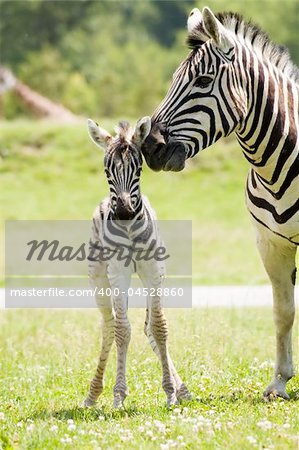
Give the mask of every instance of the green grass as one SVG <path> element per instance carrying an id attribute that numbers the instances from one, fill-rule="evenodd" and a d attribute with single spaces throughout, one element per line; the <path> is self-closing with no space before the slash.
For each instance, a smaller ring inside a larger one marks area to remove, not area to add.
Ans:
<path id="1" fill-rule="evenodd" d="M 105 377 L 106 385 L 97 407 L 86 410 L 80 407 L 85 396 L 96 365 L 99 345 L 99 332 L 95 310 L 46 311 L 36 310 L 5 311 L 0 314 L 1 360 L 0 448 L 41 449 L 166 449 L 170 448 L 209 449 L 223 448 L 232 449 L 297 449 L 299 422 L 298 412 L 299 384 L 298 376 L 289 382 L 288 388 L 291 398 L 289 402 L 279 400 L 269 403 L 263 402 L 261 393 L 271 378 L 274 343 L 271 313 L 268 309 L 167 310 L 170 329 L 170 350 L 179 372 L 192 392 L 195 399 L 172 410 L 168 410 L 165 405 L 166 400 L 161 385 L 161 371 L 157 360 L 143 335 L 144 311 L 129 310 L 133 331 L 129 351 L 127 377 L 130 393 L 126 401 L 124 410 L 118 411 L 112 409 L 115 369 L 115 349 L 113 348 Z M 298 327 L 295 327 L 295 343 L 298 338 Z"/>
<path id="2" fill-rule="evenodd" d="M 145 166 L 142 178 L 142 192 L 147 195 L 161 220 L 190 219 L 193 224 L 193 279 L 195 284 L 261 284 L 269 282 L 256 251 L 254 230 L 244 204 L 244 188 L 248 166 L 242 156 L 240 147 L 232 138 L 203 152 L 189 163 L 187 169 L 180 173 L 154 173 Z M 95 207 L 107 194 L 107 185 L 103 170 L 103 155 L 90 140 L 84 123 L 77 125 L 63 125 L 40 121 L 17 121 L 13 122 L 0 122 L 0 171 L 1 183 L 4 188 L 0 190 L 1 214 L 1 224 L 6 219 L 90 219 Z M 111 130 L 118 121 L 104 120 L 101 125 Z"/>
<path id="3" fill-rule="evenodd" d="M 130 393 L 123 411 L 112 410 L 113 387 L 115 374 L 115 348 L 112 353 L 105 378 L 106 387 L 97 407 L 87 410 L 80 408 L 96 365 L 99 345 L 99 332 L 95 310 L 44 311 L 38 310 L 0 311 L 0 392 L 0 449 L 145 449 L 185 448 L 190 449 L 298 449 L 298 406 L 299 390 L 298 377 L 289 381 L 290 402 L 263 403 L 261 393 L 271 378 L 274 347 L 272 316 L 270 309 L 211 309 L 206 310 L 169 310 L 170 350 L 179 371 L 194 396 L 193 400 L 172 410 L 166 409 L 159 365 L 142 332 L 144 314 L 137 310 L 130 311 L 133 332 L 128 361 L 127 375 Z M 190 219 L 193 223 L 193 281 L 197 284 L 252 284 L 268 282 L 254 245 L 254 232 L 244 205 L 244 188 L 247 166 L 236 143 L 230 139 L 206 151 L 192 161 L 184 172 L 156 174 L 144 167 L 141 190 L 148 196 L 160 219 Z M 102 164 L 103 156 L 89 140 L 85 125 L 69 126 L 45 122 L 0 122 L 0 192 L 2 249 L 4 244 L 3 223 L 5 219 L 89 219 L 96 205 L 108 192 Z M 116 121 L 105 121 L 100 124 L 110 130 Z M 296 324 L 294 342 L 298 342 L 298 324 Z M 297 347 L 294 361 L 298 360 Z"/>

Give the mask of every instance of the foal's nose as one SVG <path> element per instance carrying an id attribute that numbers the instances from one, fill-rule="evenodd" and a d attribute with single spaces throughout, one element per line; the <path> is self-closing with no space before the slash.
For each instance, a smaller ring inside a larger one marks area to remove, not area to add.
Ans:
<path id="1" fill-rule="evenodd" d="M 119 220 L 130 220 L 134 217 L 135 211 L 132 205 L 131 198 L 129 193 L 123 192 L 125 193 L 120 194 L 117 200 L 115 212 L 115 217 Z"/>

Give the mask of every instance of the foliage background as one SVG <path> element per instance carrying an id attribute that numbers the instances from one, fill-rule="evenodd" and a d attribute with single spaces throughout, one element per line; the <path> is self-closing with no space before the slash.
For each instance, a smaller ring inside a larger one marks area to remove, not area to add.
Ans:
<path id="1" fill-rule="evenodd" d="M 297 37 L 299 6 L 298 2 L 291 0 L 228 0 L 211 0 L 203 3 L 194 0 L 172 1 L 141 0 L 137 1 L 94 1 L 90 0 L 72 1 L 56 1 L 34 0 L 18 1 L 0 0 L 0 45 L 1 63 L 7 65 L 25 82 L 35 89 L 66 106 L 74 112 L 82 116 L 111 117 L 123 115 L 136 117 L 152 111 L 164 95 L 174 69 L 186 54 L 185 37 L 186 18 L 190 10 L 197 5 L 200 9 L 207 3 L 214 11 L 233 10 L 258 23 L 275 41 L 288 47 L 295 62 L 299 63 L 299 50 Z M 21 114 L 27 114 L 13 96 L 6 95 L 3 100 L 2 113 L 6 118 L 13 118 Z"/>

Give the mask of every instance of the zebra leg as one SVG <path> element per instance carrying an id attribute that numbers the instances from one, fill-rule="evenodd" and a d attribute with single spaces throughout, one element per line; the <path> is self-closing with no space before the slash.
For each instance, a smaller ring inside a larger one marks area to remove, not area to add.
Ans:
<path id="1" fill-rule="evenodd" d="M 84 406 L 89 407 L 95 404 L 97 399 L 103 390 L 103 379 L 109 355 L 114 339 L 114 316 L 113 311 L 111 305 L 111 301 L 109 297 L 105 296 L 101 296 L 97 295 L 96 298 L 98 306 L 101 312 L 102 318 L 102 345 L 97 367 L 96 372 L 90 386 L 89 392 L 84 402 Z M 109 287 L 109 283 L 106 276 L 105 279 L 103 291 L 105 291 L 106 287 Z"/>
<path id="2" fill-rule="evenodd" d="M 175 378 L 173 372 L 173 365 L 168 352 L 167 343 L 168 330 L 166 318 L 165 318 L 161 304 L 161 298 L 157 296 L 151 298 L 151 304 L 149 310 L 149 314 L 148 335 L 153 337 L 152 345 L 153 349 L 156 343 L 157 349 L 156 353 L 160 356 L 163 375 L 162 378 L 162 385 L 167 397 L 167 407 L 178 403 L 176 395 L 176 387 Z"/>
<path id="3" fill-rule="evenodd" d="M 176 370 L 170 355 L 169 356 L 169 362 L 171 370 L 172 375 L 174 379 L 176 387 L 176 396 L 178 400 L 190 400 L 192 397 Z M 144 327 L 144 332 L 148 339 L 152 349 L 157 356 L 161 361 L 161 359 L 158 347 L 153 335 L 149 327 L 149 311 L 147 307 L 146 312 L 146 317 Z"/>
<path id="4" fill-rule="evenodd" d="M 114 407 L 117 408 L 121 407 L 128 393 L 126 381 L 126 364 L 127 352 L 131 336 L 131 329 L 127 314 L 128 302 L 127 291 L 130 285 L 131 276 L 133 270 L 131 266 L 127 267 L 124 266 L 115 260 L 109 263 L 108 272 L 108 276 L 112 291 L 113 305 L 115 316 L 115 338 L 117 350 L 117 368 L 116 381 L 114 387 Z"/>
<path id="5" fill-rule="evenodd" d="M 117 369 L 116 382 L 114 388 L 114 407 L 117 408 L 121 407 L 128 393 L 126 381 L 126 362 L 128 346 L 130 341 L 131 333 L 131 329 L 127 314 L 127 298 L 121 295 L 113 299 L 115 315 L 115 337 L 117 349 Z"/>
<path id="6" fill-rule="evenodd" d="M 272 283 L 274 320 L 276 329 L 276 362 L 273 380 L 264 392 L 264 397 L 270 399 L 276 396 L 289 399 L 286 389 L 286 383 L 294 374 L 292 360 L 292 328 L 294 320 L 295 311 L 294 298 L 295 272 L 296 274 L 295 263 L 296 247 L 277 239 L 275 239 L 263 230 L 258 236 L 257 244 L 266 270 Z"/>

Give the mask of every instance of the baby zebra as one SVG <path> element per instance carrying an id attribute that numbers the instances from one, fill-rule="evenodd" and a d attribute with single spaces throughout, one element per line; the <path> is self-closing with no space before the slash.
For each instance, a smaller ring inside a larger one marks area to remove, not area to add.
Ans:
<path id="1" fill-rule="evenodd" d="M 127 395 L 126 372 L 126 357 L 131 334 L 130 324 L 127 316 L 128 292 L 132 274 L 136 271 L 144 286 L 155 295 L 148 297 L 144 330 L 152 348 L 160 359 L 163 374 L 162 385 L 167 397 L 167 406 L 175 404 L 180 400 L 190 398 L 190 394 L 178 374 L 170 357 L 167 346 L 167 323 L 161 305 L 161 300 L 156 290 L 161 287 L 165 272 L 164 264 L 153 257 L 146 261 L 135 257 L 133 252 L 130 260 L 118 257 L 117 249 L 134 249 L 138 243 L 138 252 L 151 250 L 153 256 L 157 248 L 163 245 L 157 228 L 156 217 L 146 197 L 142 196 L 140 190 L 140 178 L 142 167 L 141 145 L 151 130 L 151 121 L 149 117 L 145 117 L 138 121 L 134 131 L 127 122 L 120 122 L 114 137 L 91 120 L 88 120 L 89 133 L 92 140 L 105 150 L 104 166 L 110 191 L 109 197 L 105 198 L 96 209 L 93 218 L 92 238 L 90 242 L 89 275 L 92 285 L 97 289 L 96 300 L 102 314 L 103 322 L 103 335 L 101 351 L 95 375 L 91 383 L 89 393 L 84 403 L 85 407 L 94 405 L 103 388 L 103 377 L 109 353 L 115 336 L 117 351 L 117 372 L 114 390 L 114 407 L 121 407 Z M 105 250 L 110 249 L 112 258 L 103 257 Z M 111 290 L 111 298 L 107 296 Z"/>

